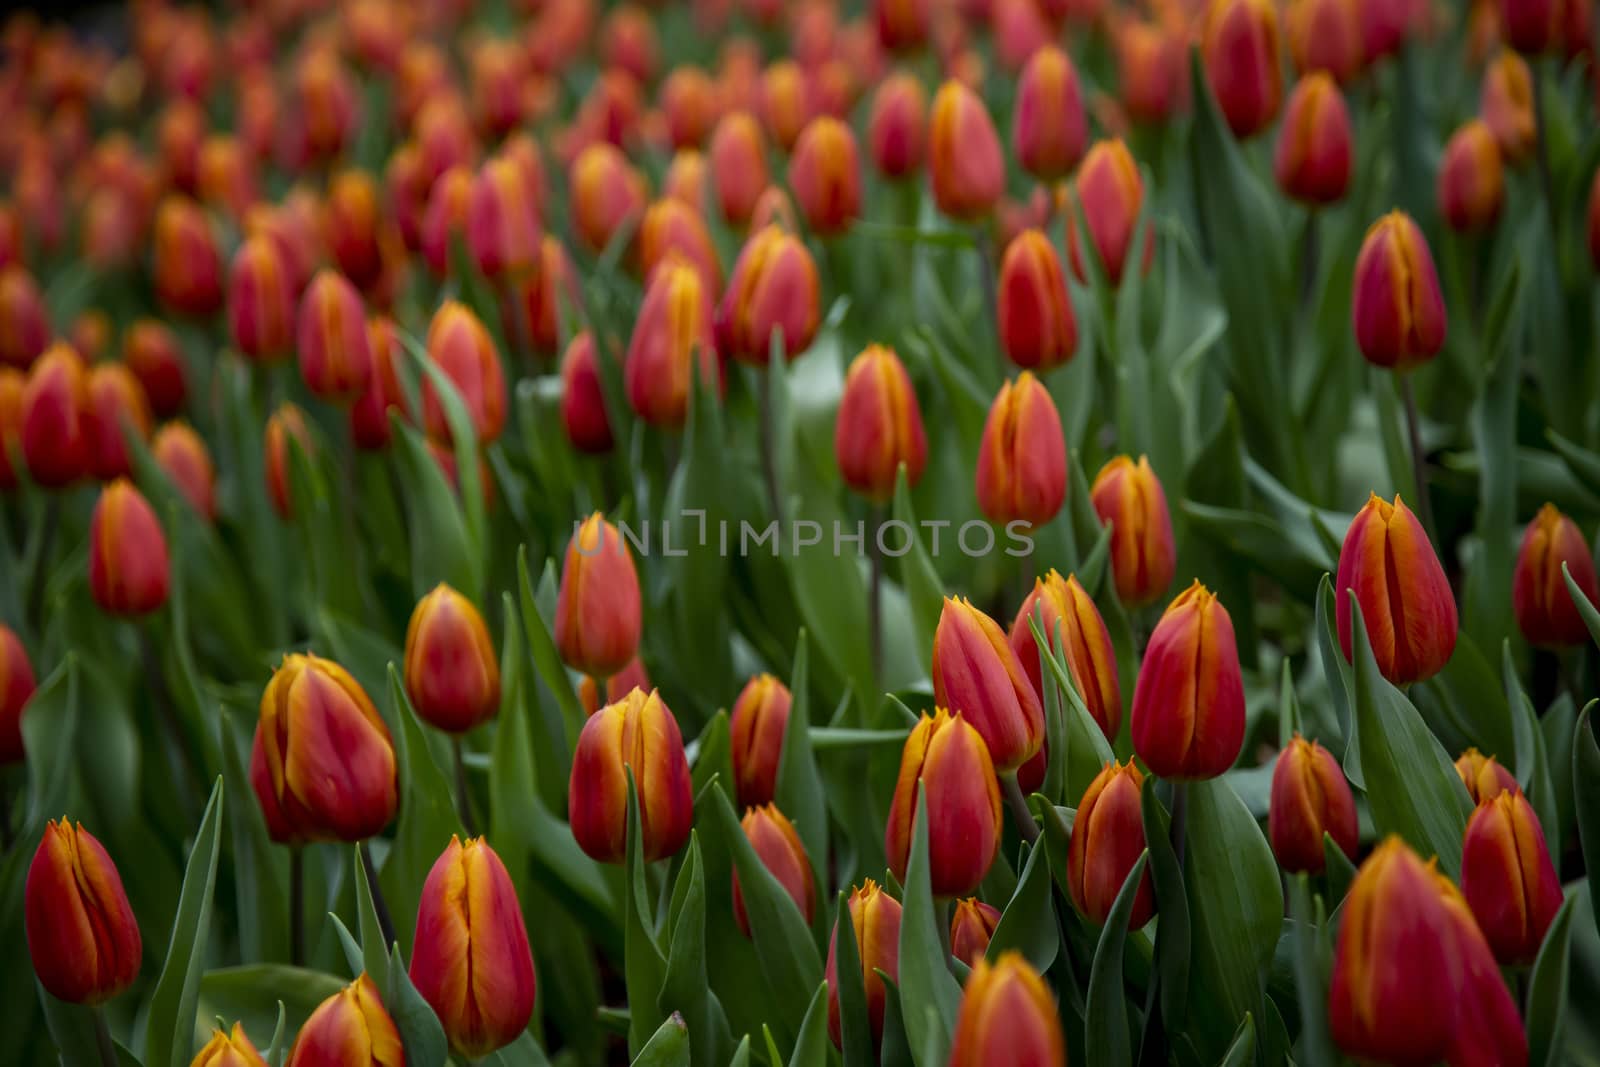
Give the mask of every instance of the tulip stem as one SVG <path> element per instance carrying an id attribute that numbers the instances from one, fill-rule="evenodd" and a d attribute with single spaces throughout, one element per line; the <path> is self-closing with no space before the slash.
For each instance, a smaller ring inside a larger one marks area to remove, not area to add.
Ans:
<path id="1" fill-rule="evenodd" d="M 1438 538 L 1434 526 L 1427 480 L 1426 460 L 1421 439 L 1420 421 L 1410 373 L 1400 373 L 1399 378 L 1400 390 L 1406 418 L 1418 506 L 1417 513 L 1425 531 L 1437 543 Z"/>
<path id="2" fill-rule="evenodd" d="M 94 1006 L 93 1012 L 97 1045 L 103 1067 L 118 1067 L 119 1059 L 115 1043 L 112 1037 L 103 1004 Z"/>
<path id="3" fill-rule="evenodd" d="M 293 966 L 303 966 L 305 960 L 304 937 L 304 875 L 303 846 L 293 843 L 289 846 L 290 858 L 289 876 L 290 884 L 289 914 L 290 936 L 290 961 Z"/>
<path id="4" fill-rule="evenodd" d="M 1031 844 L 1037 841 L 1039 836 L 1039 829 L 1021 789 L 1015 771 L 1001 775 L 1001 790 L 1016 822 L 1021 836 Z"/>
<path id="5" fill-rule="evenodd" d="M 1552 251 L 1556 257 L 1557 277 L 1560 277 L 1560 236 L 1558 202 L 1549 157 L 1546 98 L 1543 63 L 1536 58 L 1532 65 L 1533 97 L 1536 139 L 1537 161 L 1547 207 L 1548 218 L 1553 238 Z"/>
<path id="6" fill-rule="evenodd" d="M 43 605 L 51 555 L 60 519 L 62 491 L 54 491 L 47 494 L 45 510 L 30 557 L 32 561 L 33 571 L 28 601 L 28 616 L 36 635 L 42 634 L 43 622 Z"/>
<path id="7" fill-rule="evenodd" d="M 1315 283 L 1317 279 L 1320 254 L 1319 243 L 1319 224 L 1320 214 L 1317 208 L 1313 206 L 1308 210 L 1302 245 L 1302 280 L 1301 301 L 1303 310 L 1309 313 L 1313 311 L 1312 303 L 1316 293 Z"/>
<path id="8" fill-rule="evenodd" d="M 358 852 L 361 858 L 364 873 L 369 889 L 380 930 L 383 936 L 386 950 L 397 944 L 397 936 L 390 912 L 380 886 L 377 872 L 366 843 L 358 841 Z"/>
<path id="9" fill-rule="evenodd" d="M 1175 780 L 1172 784 L 1171 808 L 1170 841 L 1180 872 L 1182 871 L 1185 859 L 1187 819 L 1187 783 Z"/>
<path id="10" fill-rule="evenodd" d="M 995 256 L 990 233 L 985 229 L 980 227 L 973 238 L 979 262 L 979 281 L 989 326 L 991 339 L 999 337 L 999 326 L 996 278 Z"/>
<path id="11" fill-rule="evenodd" d="M 762 468 L 772 517 L 778 524 L 781 533 L 783 525 L 783 515 L 776 456 L 776 429 L 773 423 L 773 407 L 771 401 L 772 382 L 763 377 L 758 383 L 760 420 L 760 447 Z M 768 366 L 768 375 L 785 373 L 784 368 L 775 364 Z"/>
<path id="12" fill-rule="evenodd" d="M 952 957 L 951 928 L 951 916 L 953 901 L 949 900 L 935 901 L 936 917 L 942 953 L 947 967 Z"/>
<path id="13" fill-rule="evenodd" d="M 462 737 L 458 734 L 452 736 L 452 747 L 455 783 L 460 821 L 469 836 L 476 836 L 476 832 L 472 809 L 469 786 L 464 757 Z"/>
<path id="14" fill-rule="evenodd" d="M 869 599 L 868 603 L 871 658 L 874 680 L 880 690 L 886 689 L 883 671 L 882 610 L 882 586 L 884 566 L 883 555 L 878 543 L 878 535 L 884 522 L 885 508 L 876 504 L 871 513 L 872 529 L 868 531 L 867 549 L 870 565 Z"/>

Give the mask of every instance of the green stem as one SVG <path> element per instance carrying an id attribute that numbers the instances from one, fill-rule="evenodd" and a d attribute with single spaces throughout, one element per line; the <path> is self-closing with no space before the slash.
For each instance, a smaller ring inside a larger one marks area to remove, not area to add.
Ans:
<path id="1" fill-rule="evenodd" d="M 297 967 L 303 966 L 305 961 L 304 904 L 304 868 L 303 845 L 290 844 L 290 883 L 289 915 L 290 937 L 290 964 Z"/>
<path id="2" fill-rule="evenodd" d="M 43 621 L 43 606 L 53 547 L 59 525 L 62 506 L 62 490 L 48 492 L 43 518 L 33 549 L 29 554 L 33 562 L 33 570 L 28 600 L 28 617 L 36 635 L 42 634 Z"/>
<path id="3" fill-rule="evenodd" d="M 379 878 L 366 843 L 361 841 L 357 847 L 381 932 L 385 940 L 385 948 L 392 948 L 397 942 L 396 930 L 379 882 Z"/>
<path id="4" fill-rule="evenodd" d="M 884 567 L 883 555 L 878 546 L 878 533 L 882 527 L 886 510 L 882 504 L 872 506 L 870 518 L 871 527 L 867 532 L 867 549 L 870 565 L 869 596 L 869 629 L 873 678 L 881 691 L 885 688 L 883 664 L 882 605 L 882 587 Z"/>
<path id="5" fill-rule="evenodd" d="M 119 1059 L 115 1044 L 111 1034 L 103 1005 L 94 1005 L 93 1012 L 96 1040 L 102 1067 L 118 1067 Z"/>
<path id="6" fill-rule="evenodd" d="M 1410 373 L 1401 373 L 1399 377 L 1400 388 L 1406 419 L 1417 497 L 1417 514 L 1425 530 L 1437 545 L 1438 539 L 1433 520 L 1427 481 L 1426 459 L 1421 438 L 1420 421 Z"/>
<path id="7" fill-rule="evenodd" d="M 456 793 L 460 820 L 468 836 L 477 836 L 473 815 L 468 778 L 464 758 L 462 735 L 454 734 L 451 739 Z"/>
<path id="8" fill-rule="evenodd" d="M 1039 835 L 1039 829 L 1018 782 L 1016 771 L 1000 775 L 1001 791 L 1017 825 L 1019 832 L 1024 839 L 1030 843 L 1037 842 Z"/>
<path id="9" fill-rule="evenodd" d="M 1560 274 L 1559 244 L 1561 235 L 1558 205 L 1552 169 L 1550 164 L 1547 122 L 1546 94 L 1544 84 L 1544 62 L 1536 58 L 1533 63 L 1533 87 L 1538 167 L 1541 179 L 1553 241 L 1552 252 L 1556 257 L 1558 278 Z"/>

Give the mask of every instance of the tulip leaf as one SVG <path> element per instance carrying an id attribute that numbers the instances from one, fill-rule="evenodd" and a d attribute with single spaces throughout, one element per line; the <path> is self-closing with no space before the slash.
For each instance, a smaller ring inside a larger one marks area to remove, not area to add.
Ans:
<path id="1" fill-rule="evenodd" d="M 654 917 L 647 888 L 639 800 L 632 767 L 626 768 L 628 783 L 627 836 L 624 895 L 624 925 L 625 941 L 624 974 L 629 1006 L 628 1040 L 630 1053 L 638 1055 L 650 1040 L 667 971 L 667 962 L 663 957 L 656 937 Z"/>
<path id="2" fill-rule="evenodd" d="M 1572 770 L 1579 837 L 1586 868 L 1591 870 L 1600 869 L 1600 746 L 1597 742 L 1593 716 L 1599 701 L 1591 700 L 1578 715 L 1572 757 Z M 1591 894 L 1591 903 L 1594 907 L 1596 923 L 1600 926 L 1600 895 Z"/>
<path id="3" fill-rule="evenodd" d="M 1323 847 L 1325 862 L 1324 876 L 1327 884 L 1329 904 L 1336 908 L 1342 902 L 1355 875 L 1357 869 L 1350 858 L 1328 833 L 1323 833 Z"/>
<path id="4" fill-rule="evenodd" d="M 283 1060 L 287 1050 L 285 1043 L 287 1014 L 284 1003 L 280 999 L 277 1003 L 277 1020 L 272 1032 L 270 1042 L 262 1052 L 269 1067 L 282 1067 Z"/>
<path id="5" fill-rule="evenodd" d="M 364 971 L 364 957 L 362 947 L 336 912 L 329 912 L 328 916 L 345 957 L 349 969 L 352 974 L 358 975 Z M 385 960 L 385 973 L 387 968 L 387 960 Z M 379 989 L 384 988 L 380 982 Z"/>
<path id="6" fill-rule="evenodd" d="M 52 996 L 35 980 L 38 1002 L 43 1011 L 45 1022 L 61 1067 L 104 1067 L 97 1040 L 94 1010 L 86 1006 L 66 1003 Z"/>
<path id="7" fill-rule="evenodd" d="M 356 892 L 358 927 L 360 938 L 362 968 L 382 989 L 387 987 L 389 976 L 389 954 L 392 948 L 385 940 L 375 903 L 374 894 L 361 853 L 367 845 L 359 843 L 353 847 L 353 880 Z"/>
<path id="8" fill-rule="evenodd" d="M 793 1052 L 788 1061 L 789 1067 L 827 1067 L 831 1049 L 827 1023 L 828 1017 L 828 988 L 826 982 L 821 982 L 812 997 L 801 1025 L 799 1036 Z"/>
<path id="9" fill-rule="evenodd" d="M 875 972 L 884 985 L 885 990 L 883 1031 L 878 1060 L 880 1067 L 915 1067 L 916 1062 L 912 1054 L 901 1006 L 902 998 L 898 985 L 893 978 L 880 969 L 875 968 Z"/>
<path id="10" fill-rule="evenodd" d="M 1046 639 L 1036 618 L 1029 618 L 1029 625 L 1040 654 L 1041 670 L 1048 670 L 1065 701 L 1065 739 L 1060 757 L 1053 749 L 1050 755 L 1051 762 L 1059 760 L 1065 763 L 1065 788 L 1067 798 L 1079 798 L 1106 764 L 1115 761 L 1113 750 L 1078 692 L 1075 681 L 1065 664 L 1059 640 L 1053 643 Z"/>
<path id="11" fill-rule="evenodd" d="M 276 964 L 254 964 L 206 971 L 201 981 L 195 1033 L 186 1038 L 186 1045 L 201 1036 L 197 1031 L 208 1025 L 206 1021 L 217 1018 L 240 1021 L 253 1039 L 272 1032 L 274 1023 L 281 1011 L 286 1021 L 285 1053 L 295 1033 L 320 1003 L 347 984 L 347 980 L 322 972 Z"/>
<path id="12" fill-rule="evenodd" d="M 1492 665 L 1469 633 L 1460 631 L 1452 657 L 1430 683 L 1442 697 L 1438 704 L 1471 743 L 1487 754 L 1520 754 L 1524 740 L 1517 738 L 1519 709 L 1508 702 L 1514 699 L 1507 686 L 1496 676 Z M 1503 601 L 1509 599 L 1509 591 Z"/>
<path id="13" fill-rule="evenodd" d="M 272 843 L 260 807 L 253 793 L 246 769 L 250 734 L 241 729 L 242 724 L 224 708 L 216 706 L 213 715 L 220 753 L 229 826 L 228 845 L 232 866 L 242 959 L 288 959 L 288 900 L 284 851 Z"/>
<path id="14" fill-rule="evenodd" d="M 1046 762 L 1044 778 L 1040 790 L 1049 803 L 1054 804 L 1065 799 L 1068 759 L 1072 751 L 1069 746 L 1067 730 L 1067 715 L 1061 688 L 1052 677 L 1047 684 L 1042 684 L 1045 726 L 1044 751 Z M 1037 642 L 1043 619 L 1043 605 L 1036 602 L 1034 616 L 1027 620 L 1037 648 L 1043 648 Z M 1049 647 L 1053 656 L 1062 650 L 1060 623 L 1058 619 Z M 1041 682 L 1045 681 L 1041 672 Z"/>
<path id="15" fill-rule="evenodd" d="M 434 360 L 425 346 L 407 332 L 397 328 L 393 333 L 427 379 L 440 403 L 450 434 L 459 492 L 456 496 L 469 542 L 477 560 L 487 559 L 488 553 L 485 496 L 480 463 L 479 436 L 470 411 L 451 377 Z M 468 587 L 474 600 L 480 599 L 483 592 L 481 582 L 482 572 L 480 563 L 476 572 L 480 581 Z M 475 313 L 486 329 L 496 330 L 497 316 L 486 320 L 476 308 Z M 496 345 L 500 352 L 504 352 L 504 345 Z"/>
<path id="16" fill-rule="evenodd" d="M 865 982 L 849 902 L 849 892 L 840 892 L 837 899 L 834 932 L 835 973 L 838 986 L 837 996 L 844 1067 L 872 1067 L 875 1061 L 875 1053 L 866 999 Z"/>
<path id="17" fill-rule="evenodd" d="M 904 464 L 897 472 L 893 504 L 893 519 L 913 531 L 907 551 L 899 560 L 900 583 L 906 591 L 919 655 L 924 668 L 931 668 L 930 654 L 945 595 L 944 585 L 920 537 L 914 534 L 920 529 L 911 501 Z"/>
<path id="18" fill-rule="evenodd" d="M 1256 1052 L 1256 1035 L 1253 1015 L 1247 1013 L 1235 1033 L 1234 1039 L 1220 1062 L 1218 1067 L 1244 1067 L 1255 1062 Z"/>
<path id="19" fill-rule="evenodd" d="M 1157 779 L 1151 776 L 1146 778 L 1141 789 L 1141 815 L 1146 847 L 1151 859 L 1152 882 L 1159 919 L 1156 929 L 1154 956 L 1160 979 L 1161 1021 L 1169 1034 L 1182 1033 L 1187 1025 L 1191 935 L 1189 904 L 1182 865 L 1171 842 L 1170 816 L 1156 793 Z"/>
<path id="20" fill-rule="evenodd" d="M 691 784 L 696 796 L 709 784 L 715 781 L 719 788 L 728 789 L 732 780 L 730 717 L 726 709 L 720 709 L 711 718 L 693 743 L 693 761 L 691 767 Z"/>
<path id="21" fill-rule="evenodd" d="M 1579 893 L 1592 893 L 1592 887 L 1586 882 L 1574 894 L 1567 897 L 1548 929 L 1532 968 L 1527 994 L 1526 1017 L 1530 1067 L 1551 1067 L 1568 1061 L 1565 1038 L 1567 1001 L 1569 996 L 1570 954 L 1573 913 Z"/>
<path id="22" fill-rule="evenodd" d="M 691 1040 L 689 1030 L 683 1017 L 675 1013 L 661 1023 L 632 1060 L 632 1067 L 688 1067 L 691 1061 Z"/>
<path id="23" fill-rule="evenodd" d="M 1550 853 L 1555 856 L 1562 855 L 1561 840 L 1565 830 L 1559 819 L 1543 733 L 1531 702 L 1521 686 L 1508 638 L 1503 646 L 1502 664 L 1505 699 L 1510 711 L 1514 748 L 1513 770 L 1519 784 L 1531 802 L 1546 834 Z"/>
<path id="24" fill-rule="evenodd" d="M 933 899 L 930 878 L 929 835 L 925 785 L 919 779 L 911 842 L 905 878 L 899 946 L 899 974 L 902 1012 L 911 1049 L 916 1056 L 918 1067 L 937 1067 L 944 1062 L 960 1000 L 960 989 L 950 972 L 940 926 L 942 919 Z M 926 1052 L 932 1048 L 935 1058 L 930 1062 Z"/>
<path id="25" fill-rule="evenodd" d="M 669 917 L 670 931 L 666 967 L 657 1007 L 662 1013 L 681 1015 L 697 1039 L 691 1047 L 691 1058 L 696 1067 L 711 1065 L 720 1066 L 732 1040 L 725 1017 L 709 986 L 706 959 L 706 905 L 704 871 L 698 834 L 692 831 L 689 845 L 675 885 Z"/>
<path id="26" fill-rule="evenodd" d="M 419 598 L 442 579 L 476 602 L 482 598 L 483 558 L 475 548 L 459 502 L 446 474 L 432 455 L 423 436 L 391 408 L 390 417 L 397 449 L 396 456 L 407 491 L 405 495 L 411 544 L 411 582 L 413 595 Z"/>
<path id="27" fill-rule="evenodd" d="M 531 575 L 528 547 L 524 544 L 518 548 L 518 576 L 522 627 L 526 635 L 536 671 L 556 700 L 565 729 L 567 752 L 574 750 L 587 715 L 575 692 L 572 681 L 562 661 L 549 625 L 540 609 Z"/>
<path id="28" fill-rule="evenodd" d="M 1293 966 L 1301 1029 L 1297 1050 L 1308 1067 L 1331 1067 L 1341 1061 L 1330 1037 L 1327 1010 L 1328 1001 L 1325 956 L 1327 933 L 1321 898 L 1316 899 L 1314 921 L 1312 897 L 1307 873 L 1299 873 L 1289 877 L 1289 892 L 1293 916 L 1290 920 L 1293 932 Z"/>
<path id="29" fill-rule="evenodd" d="M 186 1067 L 191 1056 L 200 983 L 205 964 L 221 836 L 223 809 L 223 782 L 217 778 L 204 813 L 186 869 L 177 914 L 161 974 L 151 998 L 146 1029 L 145 1063 L 151 1067 Z"/>
<path id="30" fill-rule="evenodd" d="M 791 681 L 791 708 L 785 724 L 776 778 L 775 797 L 779 810 L 790 819 L 804 846 L 816 885 L 817 899 L 827 899 L 823 878 L 829 867 L 828 848 L 829 836 L 827 798 L 810 743 L 810 681 L 808 673 L 808 633 L 802 628 L 796 642 Z M 826 917 L 818 914 L 819 930 Z"/>
<path id="31" fill-rule="evenodd" d="M 1343 764 L 1346 775 L 1357 789 L 1366 790 L 1359 740 L 1359 723 L 1353 709 L 1354 677 L 1352 667 L 1343 654 L 1336 628 L 1336 604 L 1332 576 L 1325 573 L 1319 584 L 1316 605 L 1316 626 L 1318 650 L 1327 684 L 1344 740 Z"/>
<path id="32" fill-rule="evenodd" d="M 1123 952 L 1131 914 L 1141 881 L 1149 860 L 1149 852 L 1146 848 L 1129 871 L 1102 928 L 1092 964 L 1088 990 L 1086 1048 L 1090 1067 L 1116 1067 L 1133 1062 L 1126 997 L 1123 986 Z"/>
<path id="33" fill-rule="evenodd" d="M 1355 716 L 1358 722 L 1366 791 L 1379 832 L 1398 834 L 1423 856 L 1438 856 L 1442 871 L 1454 878 L 1460 875 L 1463 832 L 1471 809 L 1470 799 L 1450 758 L 1409 700 L 1379 674 L 1359 601 L 1350 590 L 1352 608 L 1352 646 L 1355 652 L 1354 679 Z"/>
<path id="34" fill-rule="evenodd" d="M 1567 563 L 1562 561 L 1562 572 L 1570 595 L 1595 643 L 1600 646 L 1600 609 L 1594 605 L 1572 577 Z"/>
<path id="35" fill-rule="evenodd" d="M 751 1055 L 751 1037 L 747 1034 L 741 1038 L 728 1067 L 749 1067 Z"/>
<path id="36" fill-rule="evenodd" d="M 1003 950 L 1021 951 L 1038 972 L 1045 973 L 1056 959 L 1059 944 L 1052 901 L 1051 874 L 1044 844 L 1039 842 L 1029 850 L 1015 892 L 1002 911 L 1000 920 L 992 934 L 985 956 L 993 962 Z"/>

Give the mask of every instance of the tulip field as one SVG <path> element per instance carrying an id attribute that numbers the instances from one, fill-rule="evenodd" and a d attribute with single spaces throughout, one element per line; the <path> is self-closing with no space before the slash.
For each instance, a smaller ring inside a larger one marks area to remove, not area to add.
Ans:
<path id="1" fill-rule="evenodd" d="M 1594 0 L 135 0 L 11 11 L 0 24 L 0 1065 L 87 1067 L 1283 1067 L 1600 1067 L 1600 736 L 1600 355 L 1600 74 Z"/>

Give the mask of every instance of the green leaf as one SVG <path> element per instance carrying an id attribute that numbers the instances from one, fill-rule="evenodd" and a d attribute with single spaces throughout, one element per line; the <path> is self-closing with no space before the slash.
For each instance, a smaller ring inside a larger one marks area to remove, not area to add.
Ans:
<path id="1" fill-rule="evenodd" d="M 1523 690 L 1508 639 L 1503 646 L 1502 665 L 1506 702 L 1509 707 L 1514 741 L 1513 770 L 1519 784 L 1533 805 L 1541 825 L 1545 830 L 1551 855 L 1562 855 L 1561 842 L 1565 829 L 1559 818 L 1543 733 L 1531 702 Z"/>
<path id="2" fill-rule="evenodd" d="M 1336 604 L 1331 575 L 1325 574 L 1319 583 L 1316 606 L 1316 628 L 1318 652 L 1336 714 L 1344 739 L 1343 764 L 1346 775 L 1357 789 L 1365 789 L 1365 779 L 1361 764 L 1358 723 L 1352 707 L 1354 681 L 1352 668 L 1343 655 L 1336 628 Z"/>
<path id="3" fill-rule="evenodd" d="M 261 810 L 250 786 L 242 747 L 249 744 L 248 735 L 242 737 L 232 718 L 219 707 L 212 710 L 219 737 L 229 830 L 228 839 L 232 865 L 242 958 L 255 960 L 288 958 L 287 901 L 286 874 L 283 852 L 270 839 Z"/>
<path id="4" fill-rule="evenodd" d="M 488 551 L 484 496 L 481 476 L 478 434 L 469 409 L 452 379 L 432 358 L 425 347 L 406 331 L 396 328 L 395 333 L 401 344 L 427 378 L 440 402 L 450 432 L 460 493 L 457 498 L 463 513 L 469 543 L 479 559 L 487 558 Z M 476 313 L 488 330 L 497 326 L 497 315 L 484 320 L 482 311 Z M 482 597 L 481 585 L 470 586 L 474 600 Z"/>
<path id="5" fill-rule="evenodd" d="M 356 888 L 358 929 L 360 937 L 362 969 L 383 989 L 388 985 L 389 955 L 393 946 L 386 944 L 377 913 L 373 893 L 361 855 L 364 844 L 359 843 L 353 847 L 353 880 Z"/>
<path id="6" fill-rule="evenodd" d="M 396 444 L 395 461 L 400 464 L 406 487 L 407 522 L 411 543 L 411 582 L 413 595 L 420 597 L 442 579 L 476 602 L 480 602 L 483 589 L 483 557 L 476 551 L 462 506 L 443 469 L 434 458 L 420 432 L 402 419 L 398 411 L 391 410 L 390 418 Z"/>
<path id="7" fill-rule="evenodd" d="M 518 572 L 522 626 L 526 634 L 535 668 L 549 690 L 556 698 L 566 732 L 567 751 L 575 749 L 578 736 L 587 717 L 558 651 L 549 627 L 539 610 L 530 570 L 528 548 L 524 543 L 518 551 Z"/>
<path id="8" fill-rule="evenodd" d="M 775 788 L 775 799 L 779 808 L 792 822 L 806 851 L 817 887 L 818 899 L 826 899 L 821 877 L 829 868 L 828 844 L 829 840 L 826 796 L 810 742 L 810 683 L 807 670 L 808 652 L 807 631 L 801 629 L 796 644 L 791 681 L 792 699 L 781 748 Z"/>
<path id="9" fill-rule="evenodd" d="M 219 1018 L 241 1021 L 249 1034 L 258 1035 L 272 1032 L 275 1020 L 282 1016 L 286 1021 L 284 1052 L 294 1034 L 322 1001 L 339 992 L 347 983 L 344 979 L 322 972 L 276 964 L 254 964 L 206 971 L 201 981 L 195 1021 Z M 198 1034 L 186 1035 L 186 1046 Z"/>
<path id="10" fill-rule="evenodd" d="M 1527 997 L 1526 1020 L 1530 1067 L 1550 1067 L 1567 1061 L 1567 1049 L 1565 1039 L 1567 1002 L 1569 998 L 1569 980 L 1572 913 L 1577 899 L 1575 895 L 1567 898 L 1551 923 L 1532 968 Z"/>
<path id="11" fill-rule="evenodd" d="M 986 957 L 993 962 L 1001 952 L 1013 949 L 1022 952 L 1038 972 L 1045 973 L 1056 959 L 1059 944 L 1052 901 L 1050 869 L 1045 847 L 1041 844 L 1029 849 L 1015 892 L 1003 910 L 986 951 Z"/>
<path id="12" fill-rule="evenodd" d="M 1581 848 L 1587 870 L 1600 870 L 1600 745 L 1597 745 L 1592 715 L 1599 701 L 1591 700 L 1580 713 L 1576 727 L 1572 758 L 1575 803 Z M 1600 926 L 1600 895 L 1591 893 L 1591 903 L 1594 907 L 1596 922 Z"/>
<path id="13" fill-rule="evenodd" d="M 1565 561 L 1562 562 L 1562 572 L 1570 595 L 1595 643 L 1600 647 L 1600 611 L 1588 598 L 1572 577 Z"/>
<path id="14" fill-rule="evenodd" d="M 937 1067 L 945 1061 L 960 1000 L 960 989 L 949 970 L 940 927 L 941 918 L 931 892 L 925 788 L 920 779 L 904 888 L 898 957 L 902 1013 L 910 1046 L 916 1056 L 918 1067 Z M 935 1058 L 931 1063 L 926 1054 L 932 1048 Z"/>
<path id="15" fill-rule="evenodd" d="M 1061 750 L 1051 750 L 1050 762 L 1065 762 L 1065 789 L 1067 798 L 1079 798 L 1107 763 L 1115 761 L 1114 752 L 1085 704 L 1065 663 L 1060 640 L 1051 641 L 1041 632 L 1038 615 L 1029 619 L 1029 625 L 1040 653 L 1041 669 L 1047 670 L 1065 701 L 1065 739 Z"/>
<path id="16" fill-rule="evenodd" d="M 102 1067 L 102 1060 L 97 1040 L 94 1010 L 86 1006 L 66 1003 L 57 999 L 35 980 L 38 1000 L 43 1012 L 47 1029 L 62 1067 Z"/>
<path id="17" fill-rule="evenodd" d="M 628 770 L 628 811 L 624 917 L 625 946 L 624 971 L 629 1007 L 629 1053 L 639 1054 L 650 1039 L 657 1014 L 651 1007 L 659 1003 L 666 976 L 667 964 L 657 941 L 646 882 L 641 819 L 636 785 L 631 766 Z"/>
<path id="18" fill-rule="evenodd" d="M 848 904 L 850 893 L 840 892 L 837 899 L 834 941 L 835 970 L 839 987 L 838 998 L 844 1067 L 872 1067 L 876 1059 L 866 1000 L 865 984 L 852 918 Z"/>
<path id="19" fill-rule="evenodd" d="M 415 988 L 403 963 L 398 945 L 391 948 L 387 966 L 387 982 L 379 985 L 385 1005 L 394 1021 L 407 1055 L 407 1062 L 418 1064 L 444 1064 L 448 1049 L 448 1043 L 441 1024 L 432 1008 Z M 379 980 L 372 975 L 375 984 Z"/>
<path id="20" fill-rule="evenodd" d="M 1090 1067 L 1119 1067 L 1132 1061 L 1127 999 L 1123 986 L 1123 951 L 1134 901 L 1149 859 L 1149 851 L 1145 850 L 1130 870 L 1115 900 L 1100 934 L 1091 969 L 1086 1020 L 1086 1045 Z"/>
<path id="21" fill-rule="evenodd" d="M 709 987 L 706 958 L 706 902 L 703 866 L 698 835 L 692 831 L 690 843 L 674 889 L 671 913 L 671 928 L 665 973 L 658 1002 L 660 1012 L 681 1014 L 697 1039 L 690 1049 L 694 1065 L 721 1065 L 731 1039 L 726 1020 Z"/>
<path id="22" fill-rule="evenodd" d="M 223 783 L 218 777 L 206 807 L 187 866 L 176 919 L 162 971 L 152 995 L 148 1014 L 145 1060 L 149 1067 L 187 1067 L 196 1025 L 196 1007 L 207 948 L 223 817 Z"/>
<path id="23" fill-rule="evenodd" d="M 1253 1016 L 1247 1013 L 1235 1033 L 1234 1039 L 1220 1063 L 1218 1067 L 1244 1067 L 1255 1062 L 1256 1046 L 1255 1026 Z"/>
<path id="24" fill-rule="evenodd" d="M 1328 833 L 1324 832 L 1323 839 L 1323 848 L 1325 860 L 1325 869 L 1324 874 L 1328 890 L 1328 902 L 1335 908 L 1342 902 L 1357 872 L 1355 865 Z"/>
<path id="25" fill-rule="evenodd" d="M 945 595 L 943 583 L 919 536 L 912 536 L 909 550 L 899 560 L 899 577 L 908 597 L 917 645 L 924 667 L 930 666 L 929 659 Z M 915 532 L 920 529 L 911 499 L 903 463 L 898 471 L 893 502 L 893 518 Z"/>
<path id="26" fill-rule="evenodd" d="M 1141 790 L 1141 812 L 1147 850 L 1151 857 L 1152 882 L 1159 916 L 1156 932 L 1154 956 L 1161 983 L 1161 1019 L 1168 1033 L 1182 1033 L 1187 1024 L 1191 940 L 1190 911 L 1183 870 L 1172 844 L 1169 815 L 1156 793 L 1157 779 L 1151 776 L 1146 778 Z"/>
<path id="27" fill-rule="evenodd" d="M 286 1010 L 282 1001 L 278 1001 L 277 1021 L 273 1030 L 270 1042 L 264 1051 L 264 1057 L 270 1067 L 282 1067 L 283 1060 L 287 1052 L 285 1039 L 286 1033 Z"/>
<path id="28" fill-rule="evenodd" d="M 1323 959 L 1326 934 L 1321 912 L 1321 900 L 1317 901 L 1316 921 L 1313 923 L 1312 902 L 1308 875 L 1301 873 L 1290 877 L 1290 897 L 1293 910 L 1293 928 L 1294 976 L 1301 1023 L 1299 1050 L 1308 1067 L 1331 1067 L 1341 1061 L 1329 1033 L 1327 983 Z"/>
<path id="29" fill-rule="evenodd" d="M 799 1037 L 788 1063 L 792 1067 L 827 1067 L 831 1046 L 828 1032 L 827 983 L 821 982 L 812 997 L 801 1025 Z"/>
<path id="30" fill-rule="evenodd" d="M 690 1064 L 691 1045 L 689 1031 L 682 1016 L 674 1014 L 665 1020 L 649 1038 L 632 1061 L 632 1067 L 686 1067 Z"/>

